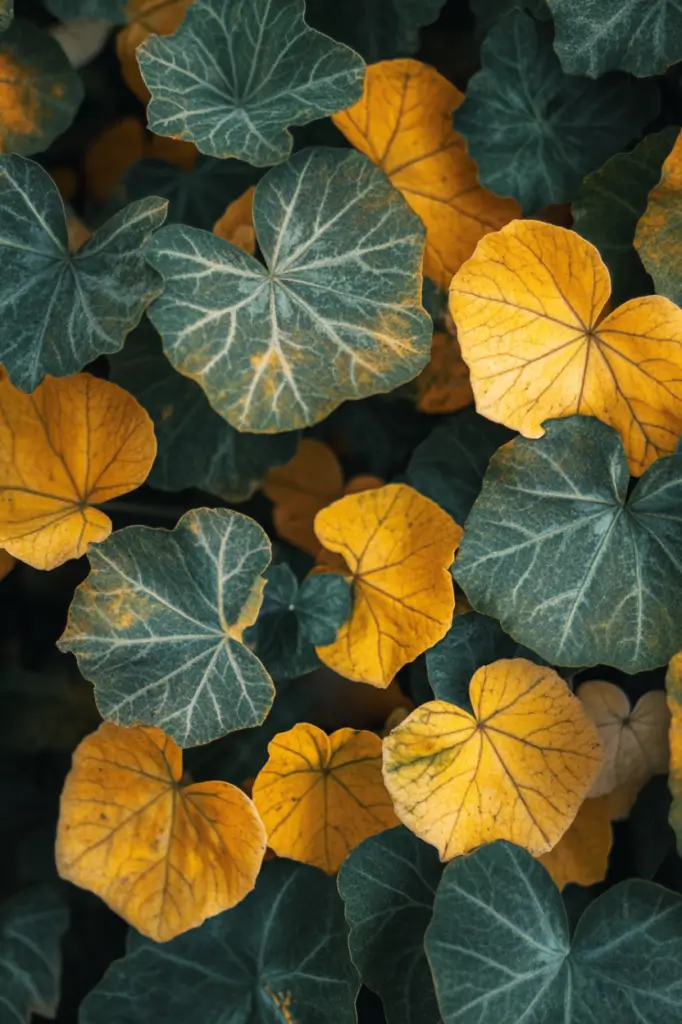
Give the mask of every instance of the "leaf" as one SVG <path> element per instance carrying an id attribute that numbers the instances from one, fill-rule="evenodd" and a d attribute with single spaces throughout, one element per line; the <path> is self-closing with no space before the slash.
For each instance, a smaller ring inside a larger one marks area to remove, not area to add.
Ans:
<path id="1" fill-rule="evenodd" d="M 595 78 L 615 69 L 621 69 L 639 77 L 647 77 L 663 74 L 667 67 L 682 60 L 682 8 L 668 0 L 648 0 L 644 5 L 637 0 L 591 0 L 590 4 L 576 5 L 570 0 L 547 0 L 555 23 L 555 48 L 565 72 L 572 75 L 586 75 Z"/>
<path id="2" fill-rule="evenodd" d="M 127 0 L 125 10 L 130 23 L 118 33 L 116 40 L 116 50 L 124 80 L 133 93 L 145 104 L 149 101 L 149 93 L 141 75 L 137 57 L 137 47 L 151 35 L 165 36 L 174 33 L 180 25 L 191 0 Z"/>
<path id="3" fill-rule="evenodd" d="M 682 849 L 682 654 L 676 653 L 670 660 L 665 681 L 668 709 L 671 717 L 669 733 L 670 758 L 668 783 L 672 798 L 669 820 L 676 836 L 678 854 Z"/>
<path id="4" fill-rule="evenodd" d="M 269 759 L 256 778 L 253 787 L 253 799 L 267 832 L 268 846 L 280 856 L 302 861 L 334 875 L 350 851 L 368 837 L 399 824 L 381 776 L 381 740 L 375 733 L 344 728 L 328 735 L 314 725 L 299 723 L 287 732 L 277 734 L 268 746 Z"/>
<path id="5" fill-rule="evenodd" d="M 348 956 L 347 928 L 334 880 L 312 868 L 283 861 L 265 863 L 255 890 L 241 905 L 163 947 L 131 934 L 126 957 L 114 962 L 103 979 L 85 999 L 79 1016 L 82 1024 L 147 1024 L 154 1018 L 168 1024 L 183 1024 L 195 1018 L 206 1024 L 220 1019 L 222 1024 L 287 1021 L 283 1005 L 294 1024 L 356 1024 L 355 1001 L 360 982 Z"/>
<path id="6" fill-rule="evenodd" d="M 228 5 L 219 0 L 193 0 L 180 26 L 171 37 L 150 36 L 136 50 L 143 79 L 151 94 L 148 113 L 149 128 L 158 134 L 194 141 L 200 151 L 214 157 L 236 157 L 258 167 L 284 162 L 291 154 L 293 142 L 288 126 L 305 124 L 351 105 L 361 94 L 365 65 L 359 56 L 350 49 L 309 28 L 304 21 L 304 0 L 282 0 L 275 6 L 268 0 L 236 0 Z"/>
<path id="7" fill-rule="evenodd" d="M 645 786 L 637 798 L 626 825 L 629 857 L 637 877 L 653 879 L 670 853 L 674 856 L 675 836 L 668 819 L 671 802 L 671 796 L 667 776 L 659 775 L 653 777 Z"/>
<path id="8" fill-rule="evenodd" d="M 364 96 L 350 109 L 334 116 L 334 122 L 352 144 L 381 168 L 424 223 L 426 230 L 424 273 L 443 288 L 447 288 L 454 273 L 473 252 L 479 239 L 489 231 L 498 229 L 519 213 L 517 204 L 494 197 L 479 186 L 474 162 L 467 156 L 462 139 L 452 128 L 452 113 L 464 99 L 459 90 L 432 68 L 415 60 L 393 60 L 372 65 L 367 69 Z"/>
<path id="9" fill-rule="evenodd" d="M 445 331 L 436 331 L 433 336 L 430 362 L 416 380 L 418 398 L 417 405 L 420 411 L 429 414 L 443 414 L 456 412 L 474 403 L 470 385 L 468 368 L 462 357 L 457 339 Z"/>
<path id="10" fill-rule="evenodd" d="M 663 161 L 670 151 L 677 133 L 677 128 L 669 127 L 662 131 L 645 137 L 631 152 L 617 154 L 609 159 L 604 166 L 585 178 L 572 208 L 574 230 L 596 246 L 609 271 L 612 285 L 612 301 L 617 304 L 636 296 L 649 293 L 653 290 L 651 279 L 644 269 L 634 245 L 635 227 L 645 210 L 649 192 L 659 181 Z"/>
<path id="11" fill-rule="evenodd" d="M 22 19 L 15 19 L 3 32 L 0 44 L 0 153 L 19 153 L 27 155 L 46 150 L 56 138 L 69 127 L 83 99 L 84 93 L 80 77 L 72 68 L 60 45 L 40 28 Z M 3 24 L 8 20 L 5 12 Z"/>
<path id="12" fill-rule="evenodd" d="M 478 412 L 519 431 L 527 437 L 542 437 L 544 420 L 576 413 L 597 417 L 618 430 L 625 445 L 632 475 L 640 475 L 658 456 L 671 453 L 682 430 L 682 311 L 662 296 L 645 296 L 606 313 L 610 289 L 609 275 L 595 247 L 572 231 L 535 221 L 519 221 L 486 238 L 452 281 L 449 307 L 457 326 L 460 345 L 469 369 Z"/>
<path id="13" fill-rule="evenodd" d="M 419 29 L 429 25 L 436 21 L 446 0 L 372 0 L 371 4 L 363 0 L 348 0 L 343 4 L 331 4 L 324 0 L 306 0 L 306 19 L 312 27 L 352 47 L 368 61 L 375 61 L 415 53 L 420 47 Z"/>
<path id="14" fill-rule="evenodd" d="M 352 960 L 358 968 L 364 984 L 381 997 L 388 1024 L 441 1024 L 432 980 L 423 945 L 424 934 L 430 922 L 435 892 L 443 869 L 435 852 L 402 827 L 385 831 L 364 841 L 349 854 L 339 872 L 338 884 L 350 930 L 349 942 Z"/>
<path id="15" fill-rule="evenodd" d="M 324 645 L 334 643 L 339 630 L 346 622 L 350 616 L 352 608 L 352 595 L 350 586 L 344 577 L 330 573 L 306 577 L 301 585 L 297 601 L 297 613 L 302 634 L 311 644 Z"/>
<path id="16" fill-rule="evenodd" d="M 349 622 L 342 627 L 334 644 L 315 648 L 322 662 L 345 677 L 380 687 L 388 686 L 399 670 L 443 637 L 452 621 L 454 602 L 452 579 L 448 571 L 461 536 L 461 529 L 436 504 L 404 484 L 394 484 L 344 497 L 318 513 L 314 529 L 321 544 L 330 551 L 342 555 L 353 587 L 353 610 Z"/>
<path id="17" fill-rule="evenodd" d="M 88 195 L 97 203 L 104 203 L 113 197 L 118 198 L 123 192 L 123 178 L 129 170 L 145 157 L 155 158 L 154 163 L 164 161 L 163 165 L 190 171 L 194 166 L 197 159 L 196 147 L 178 140 L 163 139 L 146 132 L 141 122 L 135 116 L 126 116 L 115 122 L 97 136 L 89 146 L 84 159 L 84 170 Z M 151 190 L 127 198 L 145 198 L 152 193 L 167 198 L 163 192 Z"/>
<path id="18" fill-rule="evenodd" d="M 549 873 L 559 890 L 563 890 L 568 883 L 586 886 L 597 884 L 605 879 L 613 840 L 611 821 L 611 803 L 608 795 L 584 800 L 573 822 L 553 849 L 538 858 Z"/>
<path id="19" fill-rule="evenodd" d="M 4 269 L 0 289 L 0 310 L 5 328 L 5 338 L 0 344 L 0 358 L 14 385 L 31 392 L 47 374 L 62 376 L 74 373 L 101 354 L 120 349 L 128 332 L 138 323 L 148 303 L 161 291 L 161 278 L 146 264 L 141 247 L 164 221 L 166 204 L 155 197 L 130 205 L 113 216 L 77 252 L 69 254 L 66 210 L 55 183 L 38 164 L 18 156 L 0 157 L 0 257 Z"/>
<path id="20" fill-rule="evenodd" d="M 682 135 L 681 131 L 663 164 L 661 179 L 650 192 L 646 209 L 637 226 L 635 237 L 635 245 L 645 267 L 652 277 L 658 293 L 676 302 L 682 302 L 682 261 L 678 249 L 679 232 L 682 221 Z"/>
<path id="21" fill-rule="evenodd" d="M 488 33 L 493 26 L 500 18 L 516 8 L 527 10 L 535 19 L 546 20 L 551 17 L 547 4 L 547 0 L 469 0 L 469 6 L 476 19 L 476 27 L 478 36 L 482 38 Z"/>
<path id="22" fill-rule="evenodd" d="M 682 642 L 682 582 L 676 551 L 682 542 L 682 522 L 677 515 L 682 489 L 682 453 L 655 462 L 628 496 L 629 474 L 621 442 L 611 429 L 591 418 L 574 417 L 548 423 L 546 436 L 533 442 L 520 437 L 493 456 L 480 496 L 469 517 L 454 574 L 475 610 L 499 619 L 503 630 L 556 666 L 612 665 L 631 675 L 666 663 Z"/>
<path id="23" fill-rule="evenodd" d="M 13 556 L 39 569 L 49 569 L 84 554 L 91 543 L 104 540 L 111 531 L 111 520 L 95 506 L 136 488 L 146 480 L 157 450 L 151 421 L 133 397 L 111 383 L 83 374 L 59 380 L 48 378 L 29 396 L 13 387 L 8 378 L 0 379 L 0 545 Z"/>
<path id="24" fill-rule="evenodd" d="M 123 725 L 159 726 L 183 747 L 208 742 L 237 729 L 262 724 L 271 706 L 274 693 L 272 682 L 261 662 L 242 644 L 242 631 L 255 621 L 262 599 L 263 573 L 270 560 L 271 548 L 266 534 L 256 522 L 230 509 L 194 509 L 185 514 L 172 531 L 135 525 L 119 531 L 90 552 L 91 573 L 76 591 L 59 649 L 76 654 L 82 674 L 94 683 L 96 700 L 103 717 Z"/>
<path id="25" fill-rule="evenodd" d="M 423 227 L 383 174 L 358 153 L 329 149 L 311 149 L 295 155 L 283 166 L 271 170 L 257 186 L 254 204 L 256 235 L 268 267 L 215 236 L 180 226 L 165 227 L 146 249 L 147 258 L 165 279 L 165 291 L 150 309 L 150 317 L 161 334 L 166 354 L 180 371 L 200 382 L 214 408 L 238 429 L 273 433 L 318 422 L 344 400 L 392 390 L 416 375 L 429 359 L 430 320 L 420 304 Z"/>
<path id="26" fill-rule="evenodd" d="M 13 0 L 1 0 L 0 5 L 0 32 L 4 32 L 8 28 L 12 21 L 14 16 L 14 5 Z"/>
<path id="27" fill-rule="evenodd" d="M 63 22 L 79 19 L 94 19 L 103 20 L 117 24 L 123 24 L 126 20 L 126 0 L 46 0 L 45 6 L 57 19 Z"/>
<path id="28" fill-rule="evenodd" d="M 575 197 L 584 176 L 600 167 L 606 159 L 625 148 L 658 113 L 659 95 L 654 82 L 637 82 L 617 74 L 596 82 L 564 74 L 552 46 L 552 23 L 537 22 L 518 9 L 499 20 L 486 38 L 481 53 L 482 69 L 469 80 L 466 99 L 455 115 L 455 128 L 465 137 L 470 155 L 478 164 L 480 184 L 497 194 L 517 198 L 525 215 L 535 214 L 549 204 L 567 202 Z"/>
<path id="29" fill-rule="evenodd" d="M 213 233 L 253 256 L 256 251 L 256 241 L 253 220 L 253 204 L 255 192 L 255 186 L 250 186 L 243 194 L 229 204 L 222 215 L 213 226 Z"/>
<path id="30" fill-rule="evenodd" d="M 56 887 L 42 886 L 24 890 L 0 905 L 0 1021 L 4 1024 L 30 1022 L 34 1013 L 46 1018 L 55 1018 L 58 1007 L 62 964 L 60 946 L 62 938 L 69 926 L 69 911 L 62 895 Z"/>
<path id="31" fill-rule="evenodd" d="M 164 943 L 240 902 L 254 887 L 265 851 L 265 832 L 251 800 L 239 789 L 221 781 L 182 785 L 182 751 L 160 729 L 127 729 L 107 721 L 76 748 L 62 794 L 55 856 L 60 876 L 99 895 L 113 909 L 142 934 Z"/>
<path id="32" fill-rule="evenodd" d="M 212 410 L 200 386 L 175 371 L 163 353 L 159 338 L 149 323 L 145 321 L 129 338 L 123 351 L 110 356 L 111 379 L 132 394 L 148 412 L 154 424 L 158 447 L 158 453 L 149 477 L 149 484 L 162 490 L 178 491 L 196 487 L 230 502 L 246 501 L 257 489 L 270 467 L 286 462 L 295 453 L 298 435 L 294 432 L 271 436 L 240 433 Z"/>

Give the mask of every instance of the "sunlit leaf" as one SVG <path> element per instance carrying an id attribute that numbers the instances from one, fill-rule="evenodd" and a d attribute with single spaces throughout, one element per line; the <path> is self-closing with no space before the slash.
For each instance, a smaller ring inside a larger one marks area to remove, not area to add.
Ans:
<path id="1" fill-rule="evenodd" d="M 679 250 L 679 240 L 682 221 L 682 131 L 678 136 L 672 149 L 663 164 L 661 180 L 650 192 L 646 209 L 637 226 L 635 244 L 644 265 L 653 278 L 658 293 L 678 303 L 682 302 L 682 257 Z"/>
<path id="2" fill-rule="evenodd" d="M 572 824 L 552 850 L 540 856 L 540 860 L 560 890 L 569 884 L 593 885 L 603 880 L 606 876 L 613 839 L 611 823 L 611 804 L 608 795 L 584 800 Z"/>
<path id="3" fill-rule="evenodd" d="M 62 877 L 95 893 L 139 931 L 158 942 L 167 941 L 238 903 L 254 886 L 265 852 L 265 832 L 252 802 L 240 789 L 222 781 L 182 786 L 182 752 L 160 729 L 126 728 L 107 722 L 78 745 L 62 793 L 56 847 L 57 868 Z"/>
<path id="4" fill-rule="evenodd" d="M 463 360 L 457 339 L 446 331 L 436 331 L 433 337 L 430 362 L 416 380 L 418 400 L 417 405 L 421 412 L 432 414 L 444 414 L 456 412 L 474 403 L 470 384 L 468 367 Z"/>
<path id="5" fill-rule="evenodd" d="M 69 923 L 68 907 L 59 889 L 45 886 L 26 889 L 0 905 L 0 1021 L 4 1024 L 28 1024 L 34 1013 L 44 1018 L 55 1018 L 59 1001 L 62 963 L 60 945 Z"/>
<path id="6" fill-rule="evenodd" d="M 253 204 L 255 192 L 255 186 L 250 186 L 243 194 L 229 204 L 223 213 L 213 226 L 213 232 L 219 237 L 233 244 L 253 256 L 256 250 L 256 241 L 253 220 Z"/>
<path id="7" fill-rule="evenodd" d="M 415 53 L 420 47 L 420 29 L 436 21 L 446 0 L 372 0 L 371 4 L 363 0 L 347 0 L 342 4 L 331 3 L 326 0 L 306 0 L 306 19 L 312 27 L 352 47 L 368 61 L 375 61 Z"/>
<path id="8" fill-rule="evenodd" d="M 279 855 L 319 867 L 329 873 L 335 873 L 349 852 L 365 839 L 399 823 L 382 779 L 381 768 L 381 740 L 374 732 L 340 729 L 329 736 L 314 725 L 302 723 L 287 732 L 278 734 L 268 746 L 269 759 L 254 781 L 253 799 L 267 831 L 268 846 Z"/>
<path id="9" fill-rule="evenodd" d="M 129 22 L 118 34 L 116 40 L 116 50 L 121 66 L 121 72 L 127 85 L 144 104 L 149 100 L 149 94 L 141 75 L 136 53 L 137 47 L 151 35 L 167 36 L 174 32 L 180 25 L 191 0 L 133 0 L 126 0 L 126 15 Z"/>

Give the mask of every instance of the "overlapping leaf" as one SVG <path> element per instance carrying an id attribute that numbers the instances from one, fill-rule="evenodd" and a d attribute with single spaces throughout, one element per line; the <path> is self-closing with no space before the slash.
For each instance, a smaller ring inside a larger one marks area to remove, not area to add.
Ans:
<path id="1" fill-rule="evenodd" d="M 24 890 L 0 905 L 0 1020 L 5 1024 L 29 1022 L 35 1013 L 44 1018 L 55 1018 L 59 1001 L 62 962 L 60 944 L 69 924 L 68 906 L 57 888 L 42 886 Z"/>
<path id="2" fill-rule="evenodd" d="M 122 75 L 128 86 L 144 104 L 149 100 L 149 93 L 142 78 L 137 58 L 137 48 L 152 35 L 166 36 L 175 32 L 180 25 L 191 0 L 127 0 L 126 9 L 128 23 L 118 34 L 116 40 L 116 51 L 120 62 Z"/>
<path id="3" fill-rule="evenodd" d="M 549 873 L 558 888 L 562 891 L 568 883 L 589 886 L 601 882 L 606 876 L 613 837 L 611 822 L 612 803 L 608 795 L 584 800 L 572 824 L 552 850 L 540 856 L 539 860 Z"/>
<path id="4" fill-rule="evenodd" d="M 453 413 L 465 408 L 473 403 L 473 395 L 470 384 L 468 367 L 462 358 L 460 348 L 456 338 L 447 331 L 436 331 L 433 337 L 430 362 L 416 380 L 417 406 L 421 412 L 432 414 L 442 414 Z"/>
<path id="5" fill-rule="evenodd" d="M 253 220 L 253 204 L 255 192 L 255 186 L 250 186 L 244 193 L 229 204 L 213 226 L 213 231 L 216 235 L 233 244 L 253 256 L 256 250 L 256 241 Z"/>
<path id="6" fill-rule="evenodd" d="M 651 191 L 645 211 L 637 226 L 635 244 L 644 265 L 653 278 L 658 293 L 678 303 L 682 302 L 682 260 L 679 249 L 680 230 L 682 223 L 682 133 L 680 133 L 663 164 L 661 180 Z"/>
<path id="7" fill-rule="evenodd" d="M 372 4 L 361 0 L 347 0 L 343 5 L 330 3 L 325 0 L 306 0 L 306 19 L 312 27 L 352 47 L 368 61 L 376 61 L 415 53 L 420 47 L 420 29 L 436 21 L 446 0 L 373 0 Z"/>

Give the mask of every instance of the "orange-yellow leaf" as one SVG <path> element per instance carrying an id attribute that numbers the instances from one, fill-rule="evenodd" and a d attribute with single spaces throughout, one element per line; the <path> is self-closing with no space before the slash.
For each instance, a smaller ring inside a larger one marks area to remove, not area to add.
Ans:
<path id="1" fill-rule="evenodd" d="M 253 799 L 267 832 L 268 844 L 277 854 L 319 867 L 329 873 L 336 872 L 348 853 L 364 839 L 399 824 L 382 779 L 380 738 L 375 733 L 344 728 L 329 736 L 316 726 L 300 723 L 287 732 L 278 734 L 268 745 L 269 759 L 253 784 Z"/>
<path id="2" fill-rule="evenodd" d="M 682 258 L 680 252 L 680 229 L 682 222 L 682 132 L 680 132 L 671 151 L 663 163 L 660 182 L 650 191 L 645 212 L 637 224 L 634 244 L 645 267 L 653 279 L 656 291 L 678 303 L 682 301 L 682 289 L 679 284 L 682 267 Z"/>
<path id="3" fill-rule="evenodd" d="M 442 860 L 448 860 L 489 842 L 503 839 L 524 847 L 536 857 L 552 849 L 571 825 L 600 768 L 602 756 L 600 737 L 577 699 L 554 669 L 538 666 L 525 659 L 504 659 L 477 670 L 470 683 L 470 698 L 474 715 L 442 699 L 422 704 L 384 740 L 384 777 L 399 817 L 415 834 L 438 848 Z"/>
<path id="4" fill-rule="evenodd" d="M 670 660 L 665 681 L 668 707 L 670 715 L 669 743 L 670 751 L 669 774 L 669 787 L 672 797 L 669 820 L 676 834 L 678 850 L 682 849 L 682 651 Z"/>
<path id="5" fill-rule="evenodd" d="M 215 234 L 252 255 L 256 252 L 256 241 L 253 217 L 253 204 L 255 192 L 255 186 L 251 186 L 239 197 L 227 206 L 226 210 L 214 225 L 213 230 Z"/>
<path id="6" fill-rule="evenodd" d="M 57 865 L 60 876 L 99 895 L 108 905 L 141 933 L 163 943 L 236 904 L 253 889 L 265 853 L 265 831 L 251 800 L 238 787 L 219 781 L 182 786 L 182 750 L 158 728 L 128 728 L 106 722 L 78 745 L 62 793 L 56 848 Z"/>
<path id="7" fill-rule="evenodd" d="M 139 45 L 152 34 L 165 36 L 174 33 L 180 25 L 191 0 L 129 0 L 127 7 L 127 16 L 130 23 L 119 31 L 116 41 L 116 49 L 124 80 L 133 93 L 145 104 L 149 101 L 149 93 L 142 79 L 135 51 Z"/>
<path id="8" fill-rule="evenodd" d="M 602 797 L 584 800 L 572 824 L 552 850 L 540 856 L 539 860 L 549 872 L 558 888 L 562 889 L 568 884 L 573 883 L 585 886 L 596 884 L 605 878 L 613 840 L 609 797 Z"/>
<path id="9" fill-rule="evenodd" d="M 451 283 L 450 306 L 464 359 L 469 367 L 478 412 L 531 438 L 543 435 L 542 421 L 578 413 L 599 418 L 620 432 L 633 475 L 641 474 L 658 456 L 671 453 L 682 430 L 682 311 L 665 297 L 651 296 L 633 299 L 605 315 L 610 293 L 610 276 L 596 248 L 572 231 L 530 219 L 515 222 L 484 238 Z"/>
<path id="10" fill-rule="evenodd" d="M 30 396 L 15 388 L 7 378 L 0 380 L 0 543 L 11 555 L 39 569 L 49 569 L 84 554 L 90 543 L 103 540 L 110 534 L 112 525 L 107 515 L 93 506 L 131 491 L 144 483 L 157 453 L 152 420 L 131 394 L 113 384 L 84 373 L 70 377 L 45 379 Z"/>
<path id="11" fill-rule="evenodd" d="M 418 407 L 421 412 L 432 414 L 444 414 L 456 412 L 473 403 L 473 395 L 469 379 L 469 370 L 461 355 L 460 347 L 456 338 L 445 331 L 438 331 L 433 335 L 431 360 L 416 380 L 418 399 Z"/>
<path id="12" fill-rule="evenodd" d="M 4 579 L 14 567 L 16 563 L 15 558 L 10 555 L 6 550 L 0 548 L 0 580 Z"/>
<path id="13" fill-rule="evenodd" d="M 315 519 L 315 533 L 325 549 L 343 557 L 353 589 L 353 611 L 350 619 L 340 630 L 334 644 L 315 648 L 319 657 L 328 666 L 348 678 L 382 687 L 388 686 L 398 671 L 441 639 L 450 627 L 454 612 L 454 590 L 449 570 L 463 531 L 439 506 L 406 484 L 393 484 L 345 497 L 319 512 Z"/>
<path id="14" fill-rule="evenodd" d="M 497 197 L 478 184 L 476 165 L 466 152 L 464 140 L 452 127 L 452 113 L 465 98 L 459 90 L 431 67 L 410 58 L 379 62 L 367 67 L 364 97 L 351 108 L 333 116 L 334 122 L 350 142 L 383 170 L 424 223 L 427 233 L 423 272 L 444 289 L 448 288 L 453 274 L 472 253 L 479 239 L 521 214 L 516 201 Z"/>

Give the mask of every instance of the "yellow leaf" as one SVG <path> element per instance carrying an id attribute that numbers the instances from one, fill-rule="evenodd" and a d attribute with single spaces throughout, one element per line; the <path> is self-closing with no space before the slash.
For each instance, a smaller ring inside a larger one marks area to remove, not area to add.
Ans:
<path id="1" fill-rule="evenodd" d="M 253 784 L 253 800 L 267 831 L 268 845 L 276 854 L 319 867 L 329 873 L 335 873 L 348 853 L 364 839 L 399 824 L 383 782 L 381 771 L 381 739 L 374 733 L 343 728 L 328 736 L 316 726 L 300 722 L 293 729 L 277 735 L 268 745 L 269 759 Z"/>
<path id="2" fill-rule="evenodd" d="M 67 209 L 67 229 L 68 249 L 71 253 L 75 252 L 83 246 L 89 239 L 92 235 L 92 232 L 82 220 L 70 210 Z"/>
<path id="3" fill-rule="evenodd" d="M 611 824 L 610 803 L 608 796 L 584 800 L 574 821 L 553 849 L 538 858 L 549 872 L 558 888 L 562 889 L 568 884 L 573 883 L 585 886 L 596 884 L 605 878 L 613 839 Z"/>
<path id="4" fill-rule="evenodd" d="M 429 414 L 444 414 L 456 412 L 473 403 L 473 395 L 469 379 L 469 370 L 462 357 L 457 339 L 445 331 L 437 331 L 433 336 L 431 360 L 416 380 L 418 399 L 417 405 L 420 411 Z"/>
<path id="5" fill-rule="evenodd" d="M 669 820 L 676 834 L 678 849 L 682 849 L 682 683 L 682 651 L 670 660 L 665 681 L 668 707 L 670 715 L 669 744 L 670 750 L 669 773 L 669 787 L 672 797 Z"/>
<path id="6" fill-rule="evenodd" d="M 639 792 L 653 775 L 668 772 L 669 752 L 668 738 L 669 720 L 665 692 L 661 690 L 644 693 L 632 710 L 628 697 L 618 686 L 606 681 L 595 680 L 582 683 L 576 692 L 588 715 L 599 731 L 604 749 L 604 763 L 590 791 L 590 796 L 596 797 L 617 792 L 618 801 L 612 800 L 612 816 L 618 818 L 627 817 Z"/>
<path id="7" fill-rule="evenodd" d="M 111 519 L 94 506 L 141 486 L 149 473 L 157 451 L 153 425 L 147 413 L 130 394 L 113 384 L 84 373 L 65 378 L 46 378 L 30 396 L 15 388 L 6 377 L 0 383 L 0 543 L 11 555 L 39 569 L 50 569 L 85 553 L 90 543 L 103 540 L 111 533 Z"/>
<path id="8" fill-rule="evenodd" d="M 680 213 L 682 206 L 682 132 L 680 132 L 671 151 L 663 163 L 660 182 L 649 192 L 646 210 L 637 224 L 634 243 L 645 268 L 653 278 L 655 291 L 679 303 L 682 292 L 680 285 Z"/>
<path id="9" fill-rule="evenodd" d="M 521 214 L 516 201 L 498 198 L 478 184 L 476 165 L 466 152 L 464 140 L 452 127 L 452 113 L 464 99 L 461 92 L 431 67 L 410 58 L 379 62 L 367 67 L 364 97 L 351 108 L 333 116 L 333 120 L 349 141 L 384 171 L 424 223 L 427 233 L 423 272 L 444 289 L 448 288 L 453 274 L 473 252 L 480 238 Z"/>
<path id="10" fill-rule="evenodd" d="M 319 512 L 315 519 L 315 532 L 324 548 L 343 557 L 353 588 L 353 611 L 350 619 L 341 629 L 334 644 L 315 648 L 324 664 L 350 679 L 382 687 L 387 686 L 401 668 L 440 640 L 450 627 L 454 612 L 454 590 L 449 568 L 462 535 L 462 529 L 436 504 L 405 484 L 393 484 L 345 497 Z"/>
<path id="11" fill-rule="evenodd" d="M 442 860 L 448 860 L 489 842 L 502 839 L 524 847 L 536 857 L 551 850 L 570 826 L 603 762 L 599 736 L 577 699 L 553 669 L 538 666 L 525 659 L 503 659 L 478 670 L 470 682 L 470 696 L 474 714 L 439 699 L 420 706 L 384 740 L 384 777 L 399 817 L 415 834 L 438 848 Z"/>
<path id="12" fill-rule="evenodd" d="M 251 800 L 238 787 L 219 781 L 182 786 L 182 750 L 158 728 L 128 728 L 106 722 L 78 746 L 62 794 L 56 845 L 57 866 L 60 876 L 95 893 L 142 934 L 163 943 L 238 903 L 253 889 L 265 852 L 265 831 Z"/>
<path id="13" fill-rule="evenodd" d="M 255 192 L 255 186 L 251 186 L 239 197 L 229 204 L 222 216 L 214 223 L 213 233 L 254 256 L 256 249 L 256 241 L 253 217 L 253 204 Z"/>
<path id="14" fill-rule="evenodd" d="M 578 413 L 597 417 L 620 432 L 633 475 L 641 474 L 657 457 L 672 452 L 682 429 L 682 310 L 660 295 L 633 299 L 605 315 L 610 293 L 610 276 L 596 248 L 573 231 L 531 220 L 517 221 L 483 239 L 452 281 L 449 303 L 464 358 L 469 367 L 478 412 L 531 438 L 543 436 L 542 421 Z"/>
<path id="15" fill-rule="evenodd" d="M 137 61 L 136 48 L 152 34 L 165 36 L 174 33 L 179 27 L 192 0 L 129 0 L 126 14 L 130 23 L 119 31 L 116 41 L 116 49 L 124 80 L 133 93 L 145 104 L 149 101 L 149 93 L 144 84 Z"/>

